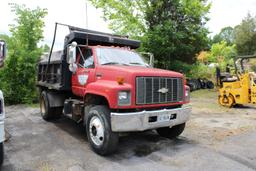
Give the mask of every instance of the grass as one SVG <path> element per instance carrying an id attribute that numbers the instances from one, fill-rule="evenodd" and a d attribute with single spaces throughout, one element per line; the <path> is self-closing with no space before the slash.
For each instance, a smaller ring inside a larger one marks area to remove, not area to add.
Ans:
<path id="1" fill-rule="evenodd" d="M 208 112 L 210 111 L 219 113 L 220 111 L 221 113 L 229 111 L 231 109 L 219 105 L 218 100 L 218 91 L 215 89 L 200 89 L 202 90 L 197 90 L 191 93 L 191 103 L 193 107 L 198 109 L 199 110 L 205 110 L 205 108 Z"/>
<path id="2" fill-rule="evenodd" d="M 48 162 L 42 162 L 39 167 L 39 170 L 44 171 L 53 171 L 55 170 L 51 168 Z"/>
<path id="3" fill-rule="evenodd" d="M 191 95 L 192 98 L 206 98 L 213 99 L 217 99 L 218 93 L 219 92 L 215 89 L 200 89 L 202 90 L 197 90 L 192 92 Z"/>
<path id="4" fill-rule="evenodd" d="M 39 103 L 34 103 L 32 104 L 27 104 L 28 107 L 35 108 L 39 108 L 40 107 Z"/>

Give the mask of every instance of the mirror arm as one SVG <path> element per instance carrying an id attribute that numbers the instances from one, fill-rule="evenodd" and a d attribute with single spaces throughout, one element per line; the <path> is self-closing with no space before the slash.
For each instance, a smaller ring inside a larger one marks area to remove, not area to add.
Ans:
<path id="1" fill-rule="evenodd" d="M 84 62 L 85 60 L 85 58 L 79 46 L 78 47 L 78 48 L 80 55 L 83 59 Z"/>

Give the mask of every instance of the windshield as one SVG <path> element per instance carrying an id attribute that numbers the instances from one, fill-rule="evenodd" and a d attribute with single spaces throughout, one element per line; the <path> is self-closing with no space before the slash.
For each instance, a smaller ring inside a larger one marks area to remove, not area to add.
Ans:
<path id="1" fill-rule="evenodd" d="M 97 48 L 96 51 L 99 64 L 104 65 L 116 65 L 114 64 L 123 65 L 130 65 L 143 66 L 148 67 L 148 64 L 144 62 L 143 58 L 138 54 L 132 51 L 122 49 L 110 48 Z"/>

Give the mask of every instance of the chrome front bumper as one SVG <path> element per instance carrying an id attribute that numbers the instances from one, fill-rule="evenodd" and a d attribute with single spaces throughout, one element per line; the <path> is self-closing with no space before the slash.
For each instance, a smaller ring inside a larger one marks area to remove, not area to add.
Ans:
<path id="1" fill-rule="evenodd" d="M 158 128 L 163 127 L 170 127 L 184 123 L 189 120 L 190 115 L 191 111 L 191 107 L 190 106 L 186 106 L 186 107 L 171 109 L 167 109 L 148 111 L 137 112 L 123 113 L 111 113 L 111 123 L 112 131 L 115 132 L 124 132 L 137 131 L 141 131 Z M 161 121 L 159 117 L 164 115 L 168 115 L 173 116 L 173 117 L 167 120 Z"/>

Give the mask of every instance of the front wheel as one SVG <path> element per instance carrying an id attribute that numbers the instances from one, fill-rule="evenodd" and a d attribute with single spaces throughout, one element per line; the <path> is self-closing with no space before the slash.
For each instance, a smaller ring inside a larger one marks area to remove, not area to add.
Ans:
<path id="1" fill-rule="evenodd" d="M 182 124 L 181 124 L 171 127 L 172 128 L 167 127 L 159 128 L 156 130 L 159 135 L 163 137 L 165 137 L 171 139 L 176 138 L 178 136 L 184 131 L 185 127 L 185 123 Z"/>
<path id="2" fill-rule="evenodd" d="M 100 105 L 90 108 L 88 115 L 88 116 L 86 120 L 86 129 L 88 140 L 92 149 L 98 154 L 103 155 L 107 155 L 113 153 L 116 149 L 118 142 L 118 135 L 119 134 L 112 132 L 111 128 L 110 119 L 110 110 L 105 106 Z"/>
<path id="3" fill-rule="evenodd" d="M 223 96 L 220 95 L 218 99 L 219 104 L 221 104 L 223 106 L 231 108 L 231 107 L 235 105 L 235 101 L 233 96 L 231 94 L 228 96 L 225 95 Z"/>

